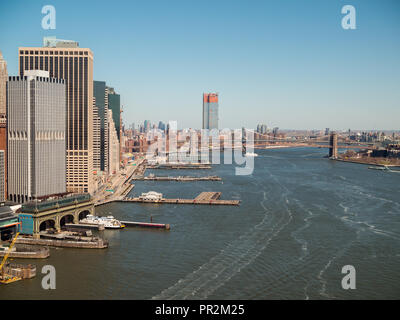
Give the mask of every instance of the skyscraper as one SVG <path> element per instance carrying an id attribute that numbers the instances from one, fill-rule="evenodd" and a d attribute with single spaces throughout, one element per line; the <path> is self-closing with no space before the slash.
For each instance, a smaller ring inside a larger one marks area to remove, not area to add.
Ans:
<path id="1" fill-rule="evenodd" d="M 100 152 L 99 156 L 100 158 L 100 167 L 95 169 L 108 172 L 108 150 L 109 146 L 108 139 L 108 129 L 107 125 L 108 125 L 107 119 L 108 115 L 108 90 L 105 81 L 93 81 L 93 89 L 95 100 L 95 104 L 97 108 L 98 116 L 100 120 L 100 142 L 99 140 Z"/>
<path id="2" fill-rule="evenodd" d="M 21 78 L 26 70 L 45 70 L 49 72 L 51 78 L 65 79 L 67 108 L 66 107 L 67 120 L 66 162 L 67 168 L 67 191 L 80 193 L 85 192 L 94 192 L 93 169 L 93 68 L 93 54 L 91 50 L 87 48 L 79 48 L 77 42 L 65 40 L 49 39 L 44 38 L 45 47 L 19 47 L 19 70 Z"/>
<path id="3" fill-rule="evenodd" d="M 98 114 L 98 108 L 95 104 L 95 98 L 93 102 L 94 103 L 93 108 L 93 170 L 96 171 L 102 171 L 101 168 L 101 129 L 100 131 L 101 124 L 101 120 Z"/>
<path id="4" fill-rule="evenodd" d="M 4 159 L 1 170 L 3 171 L 4 181 L 3 193 L 0 197 L 7 198 L 7 132 L 6 125 L 7 127 L 6 118 L 6 86 L 8 78 L 7 65 L 6 61 L 3 58 L 1 50 L 0 52 L 0 150 L 4 150 Z"/>
<path id="5" fill-rule="evenodd" d="M 66 191 L 66 170 L 65 161 L 66 139 L 66 93 L 64 79 L 48 78 L 49 72 L 36 70 L 25 72 L 24 76 L 10 76 L 7 87 L 8 104 L 7 108 L 8 120 L 8 196 L 9 200 L 20 203 L 48 195 L 63 193 Z"/>
<path id="6" fill-rule="evenodd" d="M 203 123 L 202 128 L 205 129 L 218 129 L 218 110 L 219 106 L 218 101 L 218 93 L 204 93 L 203 96 Z"/>
<path id="7" fill-rule="evenodd" d="M 117 133 L 118 140 L 120 140 L 121 128 L 120 115 L 121 111 L 120 100 L 120 95 L 115 92 L 114 88 L 108 87 L 107 86 L 108 92 L 108 108 L 112 111 L 112 115 L 115 126 L 115 129 Z"/>

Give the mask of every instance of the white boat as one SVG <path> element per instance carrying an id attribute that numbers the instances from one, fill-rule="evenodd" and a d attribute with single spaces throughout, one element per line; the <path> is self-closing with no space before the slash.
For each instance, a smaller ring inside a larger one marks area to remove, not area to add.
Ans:
<path id="1" fill-rule="evenodd" d="M 89 224 L 105 225 L 104 226 L 104 228 L 109 229 L 120 229 L 125 227 L 125 225 L 121 224 L 121 222 L 113 217 L 113 216 L 102 217 L 90 215 L 87 215 L 85 219 L 80 220 L 80 223 Z"/>
<path id="2" fill-rule="evenodd" d="M 248 157 L 257 157 L 258 155 L 258 154 L 251 152 L 246 152 L 245 156 Z"/>

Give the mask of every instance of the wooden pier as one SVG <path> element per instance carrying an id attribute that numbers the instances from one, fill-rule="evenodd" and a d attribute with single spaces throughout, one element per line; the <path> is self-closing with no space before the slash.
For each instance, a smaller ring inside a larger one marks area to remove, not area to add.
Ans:
<path id="1" fill-rule="evenodd" d="M 192 169 L 210 169 L 212 168 L 211 165 L 205 164 L 172 164 L 152 165 L 148 165 L 147 163 L 146 168 L 147 169 Z"/>
<path id="2" fill-rule="evenodd" d="M 221 192 L 202 192 L 194 199 L 179 199 L 181 198 L 173 199 L 169 199 L 163 198 L 155 200 L 146 200 L 139 198 L 127 198 L 121 201 L 126 202 L 149 203 L 168 204 L 183 204 L 206 205 L 233 205 L 237 206 L 240 204 L 240 200 L 220 200 Z"/>
<path id="3" fill-rule="evenodd" d="M 202 177 L 186 176 L 179 176 L 175 177 L 171 176 L 149 176 L 145 177 L 141 176 L 143 177 L 135 177 L 131 180 L 144 181 L 175 181 L 180 182 L 201 181 L 219 181 L 223 180 L 220 177 L 216 176 L 206 176 Z"/>

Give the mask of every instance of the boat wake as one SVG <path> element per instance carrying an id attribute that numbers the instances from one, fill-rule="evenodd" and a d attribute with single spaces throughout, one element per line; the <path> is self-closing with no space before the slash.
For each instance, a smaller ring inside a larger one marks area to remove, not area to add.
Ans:
<path id="1" fill-rule="evenodd" d="M 287 209 L 278 215 L 272 215 L 266 206 L 267 200 L 267 195 L 265 191 L 261 206 L 265 209 L 265 214 L 262 220 L 249 231 L 231 243 L 216 256 L 195 271 L 179 281 L 174 285 L 155 296 L 151 299 L 171 299 L 175 300 L 192 299 L 205 299 L 223 285 L 244 268 L 253 262 L 268 245 L 270 242 L 292 220 L 292 214 L 287 205 L 287 193 L 282 193 L 280 202 Z"/>

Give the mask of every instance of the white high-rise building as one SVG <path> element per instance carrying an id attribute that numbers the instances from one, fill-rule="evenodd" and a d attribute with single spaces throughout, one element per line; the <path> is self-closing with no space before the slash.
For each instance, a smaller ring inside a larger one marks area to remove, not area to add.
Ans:
<path id="1" fill-rule="evenodd" d="M 66 87 L 63 79 L 50 78 L 48 71 L 31 70 L 25 71 L 24 76 L 10 76 L 7 87 L 8 99 L 8 199 L 20 203 L 45 196 L 66 192 L 66 161 L 65 157 L 66 145 Z"/>

